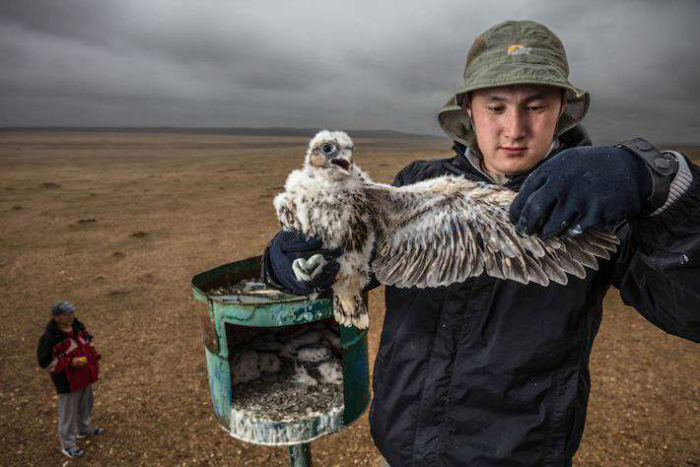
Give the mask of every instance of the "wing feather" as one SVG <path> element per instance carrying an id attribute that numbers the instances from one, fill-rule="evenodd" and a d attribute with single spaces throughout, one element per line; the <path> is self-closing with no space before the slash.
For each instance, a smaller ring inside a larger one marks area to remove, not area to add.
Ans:
<path id="1" fill-rule="evenodd" d="M 565 242 L 567 252 L 571 254 L 572 258 L 573 258 L 584 266 L 592 269 L 597 270 L 597 262 L 594 256 L 583 249 L 579 242 L 576 238 L 568 238 Z"/>
<path id="2" fill-rule="evenodd" d="M 520 236 L 508 219 L 508 209 L 517 193 L 503 188 L 452 176 L 445 176 L 402 187 L 398 187 L 370 182 L 366 185 L 366 194 L 376 213 L 378 248 L 372 267 L 380 283 L 403 287 L 436 287 L 462 281 L 469 277 L 486 273 L 494 277 L 513 280 L 526 284 L 532 282 L 545 286 L 552 282 L 564 285 L 568 282 L 568 274 L 585 279 L 585 268 L 598 269 L 597 258 L 609 259 L 619 242 L 613 234 L 601 231 L 590 231 L 575 237 L 543 239 L 535 236 Z"/>

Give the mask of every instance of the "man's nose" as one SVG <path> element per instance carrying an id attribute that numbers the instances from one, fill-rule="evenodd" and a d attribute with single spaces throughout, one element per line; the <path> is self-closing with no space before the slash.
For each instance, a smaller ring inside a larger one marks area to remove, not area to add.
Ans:
<path id="1" fill-rule="evenodd" d="M 524 138 L 527 133 L 527 116 L 519 109 L 512 109 L 505 114 L 504 130 L 505 136 L 510 140 L 516 141 Z"/>

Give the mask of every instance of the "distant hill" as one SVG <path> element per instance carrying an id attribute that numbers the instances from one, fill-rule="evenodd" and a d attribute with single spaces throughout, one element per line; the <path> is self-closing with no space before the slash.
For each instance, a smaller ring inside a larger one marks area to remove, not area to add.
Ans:
<path id="1" fill-rule="evenodd" d="M 18 131 L 85 132 L 109 132 L 132 133 L 167 133 L 221 135 L 257 136 L 287 136 L 310 137 L 316 134 L 321 128 L 267 127 L 263 128 L 243 127 L 234 127 L 230 128 L 222 127 L 71 127 L 54 126 L 50 127 L 0 127 L 1 132 Z M 441 138 L 435 135 L 421 134 L 379 129 L 380 130 L 346 130 L 352 137 L 367 138 Z"/>

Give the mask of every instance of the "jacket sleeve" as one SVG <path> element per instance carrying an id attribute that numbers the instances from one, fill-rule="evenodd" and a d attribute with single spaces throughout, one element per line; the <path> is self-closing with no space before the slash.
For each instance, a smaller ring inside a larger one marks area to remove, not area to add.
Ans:
<path id="1" fill-rule="evenodd" d="M 53 354 L 47 334 L 44 334 L 40 339 L 37 349 L 37 358 L 38 364 L 41 368 L 46 369 L 50 364 L 53 359 Z"/>
<path id="2" fill-rule="evenodd" d="M 51 343 L 51 339 L 48 334 L 44 334 L 41 338 L 37 350 L 37 357 L 38 363 L 41 368 L 45 369 L 51 373 L 57 374 L 62 372 L 69 367 L 71 358 L 65 357 L 54 357 L 53 350 Z"/>
<path id="3" fill-rule="evenodd" d="M 688 188 L 663 211 L 655 215 L 632 221 L 622 227 L 618 233 L 622 241 L 612 284 L 619 288 L 623 302 L 633 307 L 651 323 L 667 332 L 700 343 L 700 168 L 685 160 L 693 178 Z"/>
<path id="4" fill-rule="evenodd" d="M 102 357 L 103 356 L 99 353 L 94 345 L 94 341 L 92 339 L 89 343 L 90 348 L 92 353 L 95 360 L 96 361 L 100 361 Z"/>
<path id="5" fill-rule="evenodd" d="M 88 347 L 93 359 L 97 362 L 101 359 L 101 355 L 97 350 L 94 344 L 94 337 L 88 332 L 86 328 L 84 328 L 84 336 L 86 340 L 88 343 Z"/>

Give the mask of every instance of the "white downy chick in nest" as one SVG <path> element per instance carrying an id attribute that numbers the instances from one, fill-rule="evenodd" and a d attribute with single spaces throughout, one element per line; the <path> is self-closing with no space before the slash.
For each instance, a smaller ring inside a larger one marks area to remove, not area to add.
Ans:
<path id="1" fill-rule="evenodd" d="M 340 362 L 336 360 L 332 360 L 321 363 L 318 367 L 317 370 L 319 374 L 319 379 L 322 383 L 331 384 L 341 384 L 343 380 L 343 373 L 342 366 Z"/>
<path id="2" fill-rule="evenodd" d="M 298 349 L 293 352 L 292 357 L 294 361 L 294 373 L 292 377 L 292 381 L 310 385 L 315 385 L 319 383 L 337 384 L 338 375 L 336 374 L 340 371 L 340 379 L 342 382 L 342 367 L 330 348 L 326 346 L 326 342 L 324 340 L 321 345 L 306 346 Z"/>
<path id="3" fill-rule="evenodd" d="M 323 346 L 311 346 L 298 349 L 292 353 L 292 357 L 301 362 L 308 363 L 316 363 L 324 361 L 330 359 L 332 354 L 331 351 L 327 348 Z"/>
<path id="4" fill-rule="evenodd" d="M 339 335 L 328 329 L 325 329 L 321 331 L 323 338 L 328 344 L 331 348 L 337 352 L 342 352 L 342 347 L 341 340 Z"/>
<path id="5" fill-rule="evenodd" d="M 594 230 L 572 237 L 555 237 L 546 239 L 518 234 L 508 218 L 508 210 L 517 193 L 505 188 L 456 176 L 443 176 L 401 187 L 373 182 L 353 161 L 354 144 L 345 132 L 323 130 L 310 140 L 303 167 L 290 173 L 285 184 L 285 191 L 276 196 L 274 202 L 277 216 L 284 230 L 297 230 L 305 235 L 319 238 L 327 249 L 339 248 L 344 252 L 337 260 L 340 266 L 333 289 L 334 318 L 342 325 L 367 328 L 370 320 L 361 294 L 370 277 L 370 255 L 376 239 L 376 250 L 371 269 L 382 284 L 418 288 L 446 286 L 484 273 L 497 278 L 547 286 L 552 282 L 565 285 L 569 274 L 585 279 L 585 267 L 597 269 L 597 258 L 608 258 L 619 242 L 613 233 Z M 326 260 L 321 254 L 308 259 L 298 258 L 292 266 L 298 280 L 309 280 L 319 273 Z"/>
<path id="6" fill-rule="evenodd" d="M 305 366 L 299 363 L 295 363 L 294 370 L 290 379 L 292 382 L 297 383 L 313 386 L 319 384 L 317 380 L 311 376 Z"/>
<path id="7" fill-rule="evenodd" d="M 260 375 L 260 370 L 258 353 L 253 350 L 244 350 L 234 355 L 231 364 L 232 385 L 235 385 L 251 381 L 258 378 Z"/>
<path id="8" fill-rule="evenodd" d="M 280 371 L 282 367 L 280 359 L 275 353 L 267 352 L 258 353 L 259 368 L 261 372 L 272 374 L 276 373 Z"/>

